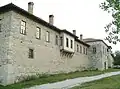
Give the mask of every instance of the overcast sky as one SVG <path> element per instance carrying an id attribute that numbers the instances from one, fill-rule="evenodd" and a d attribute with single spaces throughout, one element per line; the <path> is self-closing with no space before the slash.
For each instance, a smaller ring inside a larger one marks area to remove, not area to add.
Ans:
<path id="1" fill-rule="evenodd" d="M 50 14 L 53 14 L 54 16 L 54 25 L 61 29 L 65 29 L 71 32 L 73 31 L 71 30 L 76 30 L 77 32 L 77 36 L 80 36 L 78 35 L 83 34 L 83 38 L 91 38 L 104 39 L 106 35 L 105 30 L 104 28 L 106 24 L 108 24 L 111 20 L 112 19 L 110 15 L 106 12 L 105 12 L 99 8 L 99 4 L 105 0 L 0 0 L 0 6 L 2 6 L 6 4 L 11 3 L 11 2 L 20 7 L 26 10 L 28 6 L 27 5 L 30 1 L 34 2 L 34 15 L 35 15 L 41 18 L 46 21 L 48 21 L 48 18 Z M 113 49 L 112 48 L 113 52 L 116 50 L 120 50 L 120 47 L 117 45 L 120 45 L 120 43 L 119 43 L 116 45 L 110 44 L 107 42 Z"/>

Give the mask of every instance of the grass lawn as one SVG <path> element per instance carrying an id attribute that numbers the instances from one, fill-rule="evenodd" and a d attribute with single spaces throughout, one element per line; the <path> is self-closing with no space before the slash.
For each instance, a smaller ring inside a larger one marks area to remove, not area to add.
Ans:
<path id="1" fill-rule="evenodd" d="M 30 87 L 36 85 L 44 84 L 47 83 L 51 83 L 64 80 L 69 79 L 75 78 L 79 77 L 90 76 L 96 75 L 108 72 L 119 71 L 120 71 L 120 69 L 107 69 L 109 70 L 101 71 L 89 71 L 77 72 L 79 71 L 68 73 L 64 73 L 52 75 L 48 75 L 50 76 L 46 75 L 42 76 L 39 78 L 31 80 L 18 83 L 6 86 L 0 86 L 0 89 L 20 89 Z M 77 89 L 79 88 L 74 88 Z M 87 87 L 86 89 L 88 89 Z M 90 87 L 89 89 L 91 89 Z M 119 78 L 120 80 L 120 77 Z"/>
<path id="2" fill-rule="evenodd" d="M 79 86 L 71 88 L 72 89 L 120 89 L 120 75 L 115 75 L 117 76 L 108 77 L 100 80 L 92 81 L 94 82 L 85 83 Z"/>

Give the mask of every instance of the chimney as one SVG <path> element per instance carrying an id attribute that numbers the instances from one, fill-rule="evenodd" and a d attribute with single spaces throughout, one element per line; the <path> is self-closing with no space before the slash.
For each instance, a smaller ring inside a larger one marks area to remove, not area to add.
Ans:
<path id="1" fill-rule="evenodd" d="M 76 30 L 73 30 L 73 34 L 76 35 Z"/>
<path id="2" fill-rule="evenodd" d="M 80 34 L 80 40 L 83 40 L 83 36 L 84 35 Z"/>
<path id="3" fill-rule="evenodd" d="M 32 14 L 33 14 L 33 7 L 34 3 L 33 2 L 29 2 L 28 5 L 28 12 Z"/>
<path id="4" fill-rule="evenodd" d="M 52 26 L 54 23 L 54 15 L 49 15 L 49 22 Z"/>

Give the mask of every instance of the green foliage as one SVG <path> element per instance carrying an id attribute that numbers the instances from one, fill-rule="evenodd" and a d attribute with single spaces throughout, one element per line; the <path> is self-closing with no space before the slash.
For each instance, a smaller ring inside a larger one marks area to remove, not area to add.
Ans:
<path id="1" fill-rule="evenodd" d="M 104 10 L 105 11 L 106 11 L 112 15 L 113 19 L 113 21 L 106 25 L 105 30 L 107 32 L 108 36 L 106 37 L 106 41 L 107 39 L 110 43 L 117 44 L 115 43 L 120 42 L 120 35 L 119 37 L 120 29 L 120 0 L 106 0 L 106 1 L 100 4 L 100 8 Z"/>
<path id="2" fill-rule="evenodd" d="M 120 51 L 116 51 L 115 54 L 114 61 L 114 65 L 120 65 Z"/>

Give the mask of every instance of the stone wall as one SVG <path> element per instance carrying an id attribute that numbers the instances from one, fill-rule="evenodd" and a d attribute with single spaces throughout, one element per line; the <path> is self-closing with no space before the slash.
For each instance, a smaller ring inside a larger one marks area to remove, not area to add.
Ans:
<path id="1" fill-rule="evenodd" d="M 0 37 L 0 83 L 4 85 L 8 83 L 8 81 L 7 81 L 9 76 L 8 75 L 8 65 L 12 63 L 11 62 L 8 55 L 9 55 L 10 51 L 9 46 L 9 39 L 11 27 L 11 12 L 8 12 L 0 14 L 0 22 L 1 26 Z"/>
<path id="2" fill-rule="evenodd" d="M 11 51 L 9 55 L 8 55 L 13 64 L 10 70 L 7 71 L 11 71 L 12 70 L 14 72 L 10 73 L 13 75 L 9 78 L 9 82 L 10 80 L 16 82 L 18 78 L 18 77 L 31 74 L 40 73 L 53 73 L 68 72 L 85 69 L 88 68 L 89 61 L 88 59 L 88 55 L 82 53 L 76 52 L 76 43 L 81 45 L 83 46 L 85 45 L 75 42 L 74 49 L 75 47 L 75 52 L 73 56 L 69 56 L 69 54 L 67 53 L 61 53 L 60 51 L 60 47 L 59 45 L 55 45 L 55 39 L 56 33 L 59 37 L 60 35 L 60 34 L 38 23 L 33 21 L 30 19 L 15 12 L 11 11 L 12 14 L 11 19 L 11 28 L 9 40 L 9 48 Z M 26 35 L 20 34 L 20 24 L 21 20 L 27 21 L 26 22 Z M 35 38 L 36 28 L 36 27 L 40 27 L 42 31 L 41 32 L 41 39 L 39 40 Z M 35 49 L 34 50 L 34 59 L 32 59 L 28 58 L 28 54 L 29 48 Z M 47 31 L 51 32 L 50 33 L 50 42 L 46 42 L 45 38 L 46 32 Z M 12 77 L 13 76 L 15 77 Z"/>
<path id="3" fill-rule="evenodd" d="M 69 52 L 64 52 L 60 51 L 60 33 L 59 33 L 36 22 L 28 18 L 13 11 L 11 11 L 1 14 L 0 15 L 0 23 L 2 27 L 0 34 L 0 50 L 0 83 L 4 85 L 10 84 L 13 83 L 18 82 L 21 77 L 28 75 L 33 75 L 37 73 L 47 73 L 52 74 L 50 73 L 70 72 L 75 71 L 79 70 L 79 71 L 88 69 L 92 67 L 99 68 L 97 69 L 101 70 L 105 69 L 105 64 L 104 64 L 106 61 L 106 70 L 108 67 L 108 65 L 112 66 L 112 59 L 106 51 L 107 47 L 103 42 L 95 42 L 87 43 L 91 45 L 89 48 L 86 46 L 80 43 L 75 41 L 74 44 L 74 54 L 70 55 Z M 26 35 L 20 34 L 21 23 L 21 19 L 22 20 L 26 21 Z M 36 33 L 36 27 L 40 27 L 41 29 L 41 39 L 36 39 L 35 35 Z M 32 48 L 34 51 L 34 57 L 33 59 L 29 58 L 28 59 L 29 48 Z M 46 42 L 46 31 L 50 31 L 50 42 Z M 55 44 L 55 38 L 57 34 L 59 38 L 58 45 Z M 88 49 L 87 54 L 83 52 L 83 48 Z M 94 55 L 93 51 L 93 47 L 96 47 L 96 52 Z M 80 51 L 80 45 L 82 48 L 82 54 Z M 77 45 L 79 46 L 79 50 L 77 50 Z M 107 60 L 111 58 L 111 61 Z M 103 46 L 105 50 L 103 51 Z"/>
<path id="4" fill-rule="evenodd" d="M 105 68 L 105 64 L 104 64 L 106 61 L 106 69 L 108 69 L 108 60 L 110 59 L 107 58 L 109 54 L 107 51 L 107 46 L 101 41 L 98 41 L 94 42 L 88 42 L 89 45 L 91 45 L 89 49 L 89 55 L 88 53 L 91 64 L 91 68 L 92 67 L 96 68 L 100 70 L 104 70 Z M 97 48 L 96 49 L 96 53 L 93 53 L 93 47 Z"/>

